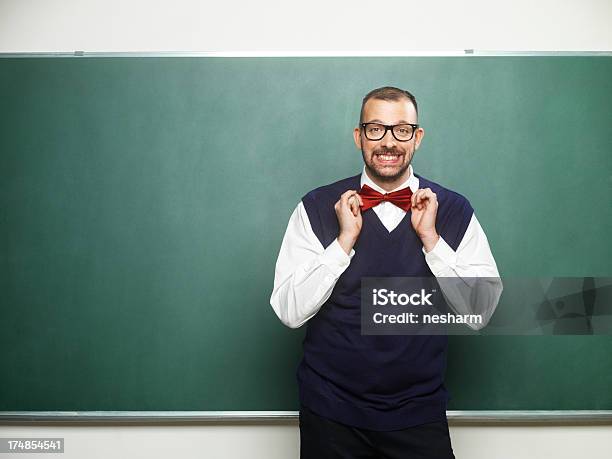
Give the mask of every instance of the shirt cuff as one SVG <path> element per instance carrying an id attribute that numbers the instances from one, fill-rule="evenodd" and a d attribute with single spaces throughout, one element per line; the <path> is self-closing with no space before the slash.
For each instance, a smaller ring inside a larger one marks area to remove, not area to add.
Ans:
<path id="1" fill-rule="evenodd" d="M 349 265 L 351 260 L 355 253 L 353 248 L 348 256 L 336 238 L 325 250 L 320 256 L 320 262 L 328 268 L 337 279 L 346 269 Z"/>
<path id="2" fill-rule="evenodd" d="M 426 252 L 424 248 L 422 248 L 426 261 L 434 275 L 438 277 L 443 275 L 444 271 L 448 268 L 454 269 L 456 267 L 457 257 L 456 252 L 448 245 L 444 239 L 440 236 L 435 246 L 430 252 Z"/>

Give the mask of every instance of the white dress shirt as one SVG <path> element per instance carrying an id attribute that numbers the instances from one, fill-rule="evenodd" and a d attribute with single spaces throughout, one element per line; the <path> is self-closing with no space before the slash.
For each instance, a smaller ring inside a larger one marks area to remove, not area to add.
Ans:
<path id="1" fill-rule="evenodd" d="M 315 315 L 330 296 L 338 279 L 349 265 L 355 251 L 347 255 L 336 239 L 325 248 L 312 230 L 306 210 L 300 201 L 290 218 L 281 246 L 276 265 L 273 291 L 270 300 L 270 304 L 282 323 L 292 328 L 298 328 Z M 497 267 L 484 232 L 474 213 L 456 252 L 441 237 L 430 252 L 423 250 L 427 264 L 436 277 L 485 278 L 499 278 Z M 389 233 L 399 224 L 407 212 L 390 202 L 384 201 L 372 208 Z M 493 313 L 502 290 L 501 280 L 494 281 L 496 285 L 479 304 L 479 312 L 486 316 L 485 324 Z M 459 314 L 477 313 L 447 286 L 440 285 L 451 307 Z M 414 193 L 419 189 L 419 179 L 413 173 L 410 165 L 410 177 L 393 192 L 409 186 Z M 382 193 L 388 193 L 370 179 L 364 167 L 361 177 L 361 187 L 365 184 Z"/>

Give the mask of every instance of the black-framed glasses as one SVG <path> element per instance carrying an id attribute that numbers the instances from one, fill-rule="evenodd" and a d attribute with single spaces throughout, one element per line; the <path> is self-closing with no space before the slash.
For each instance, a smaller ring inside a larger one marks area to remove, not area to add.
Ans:
<path id="1" fill-rule="evenodd" d="M 409 141 L 413 138 L 415 130 L 419 127 L 419 124 L 405 123 L 394 125 L 385 125 L 378 123 L 361 123 L 361 126 L 367 139 L 374 141 L 381 140 L 386 134 L 388 130 L 391 130 L 393 137 L 397 140 L 401 142 Z"/>

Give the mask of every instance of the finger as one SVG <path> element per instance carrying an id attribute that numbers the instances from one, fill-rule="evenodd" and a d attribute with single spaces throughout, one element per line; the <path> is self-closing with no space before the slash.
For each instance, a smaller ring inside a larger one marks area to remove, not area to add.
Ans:
<path id="1" fill-rule="evenodd" d="M 425 204 L 431 203 L 434 205 L 438 204 L 437 203 L 437 195 L 429 188 L 425 188 L 427 189 L 424 189 L 422 194 L 421 197 L 421 201 Z"/>
<path id="2" fill-rule="evenodd" d="M 431 199 L 436 197 L 436 195 L 430 188 L 427 188 L 423 189 L 423 195 L 428 198 Z"/>
<path id="3" fill-rule="evenodd" d="M 418 189 L 412 196 L 412 204 L 416 206 L 420 201 L 424 191 L 424 189 Z"/>
<path id="4" fill-rule="evenodd" d="M 356 195 L 353 195 L 348 198 L 348 202 L 350 209 L 354 216 L 357 216 L 358 208 L 359 210 L 358 201 Z"/>
<path id="5" fill-rule="evenodd" d="M 348 198 L 357 193 L 355 190 L 348 190 L 342 194 L 339 200 L 345 204 L 348 204 Z"/>
<path id="6" fill-rule="evenodd" d="M 417 198 L 417 205 L 422 207 L 423 206 L 425 205 L 428 199 L 428 197 L 424 191 L 422 194 L 421 192 Z"/>
<path id="7" fill-rule="evenodd" d="M 429 187 L 420 191 L 419 195 L 415 198 L 417 209 L 423 209 L 429 207 L 431 202 L 434 207 L 437 206 L 437 196 Z"/>
<path id="8" fill-rule="evenodd" d="M 419 195 L 421 194 L 422 190 L 423 189 L 419 189 L 412 195 L 411 199 L 411 203 L 412 207 L 416 207 L 419 199 Z"/>
<path id="9" fill-rule="evenodd" d="M 341 205 L 346 208 L 350 206 L 349 202 L 349 198 L 357 193 L 357 191 L 353 190 L 349 190 L 347 191 L 341 195 Z"/>
<path id="10" fill-rule="evenodd" d="M 416 202 L 417 207 L 420 211 L 426 208 L 427 202 L 429 198 L 427 194 L 426 188 L 422 190 L 420 190 L 420 192 L 417 197 Z"/>

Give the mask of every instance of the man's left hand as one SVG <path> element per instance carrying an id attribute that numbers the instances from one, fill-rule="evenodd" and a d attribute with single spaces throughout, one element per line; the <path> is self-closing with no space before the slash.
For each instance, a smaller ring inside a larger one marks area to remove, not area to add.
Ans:
<path id="1" fill-rule="evenodd" d="M 438 203 L 436 194 L 429 188 L 418 189 L 412 196 L 411 219 L 412 226 L 421 240 L 426 251 L 429 252 L 434 248 L 439 238 L 435 225 L 437 213 Z"/>

